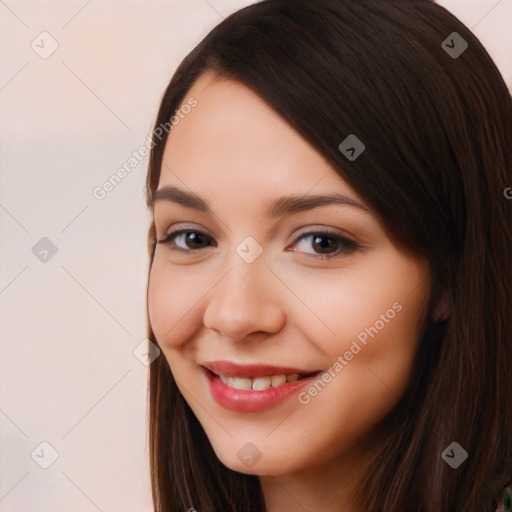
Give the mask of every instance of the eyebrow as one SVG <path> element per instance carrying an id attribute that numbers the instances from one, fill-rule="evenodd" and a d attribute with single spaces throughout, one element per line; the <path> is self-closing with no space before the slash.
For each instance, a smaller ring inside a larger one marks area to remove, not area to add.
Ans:
<path id="1" fill-rule="evenodd" d="M 292 195 L 280 197 L 271 202 L 266 212 L 266 216 L 270 218 L 283 218 L 299 212 L 306 211 L 317 207 L 335 204 L 340 204 L 347 205 L 359 208 L 369 212 L 369 208 L 352 198 L 336 193 L 331 194 L 311 195 Z M 206 201 L 194 193 L 172 186 L 165 186 L 155 191 L 151 201 L 151 206 L 157 201 L 168 201 L 212 215 L 213 211 Z"/>

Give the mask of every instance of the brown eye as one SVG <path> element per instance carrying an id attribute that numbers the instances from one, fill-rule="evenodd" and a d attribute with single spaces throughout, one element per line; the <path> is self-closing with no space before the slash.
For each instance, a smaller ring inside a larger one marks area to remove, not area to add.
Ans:
<path id="1" fill-rule="evenodd" d="M 157 243 L 168 244 L 177 250 L 188 252 L 201 249 L 208 246 L 212 238 L 208 235 L 199 231 L 187 229 L 178 229 L 180 230 L 173 231 L 169 233 Z"/>
<path id="2" fill-rule="evenodd" d="M 313 256 L 323 259 L 329 259 L 335 257 L 340 257 L 353 252 L 359 248 L 359 245 L 354 241 L 336 234 L 327 232 L 312 232 L 301 235 L 301 236 L 296 243 L 302 243 L 305 248 L 313 248 Z M 307 240 L 310 239 L 310 241 L 306 243 L 301 241 Z M 307 251 L 297 251 L 300 252 L 309 252 Z"/>
<path id="3" fill-rule="evenodd" d="M 337 242 L 332 239 L 332 238 L 324 236 L 315 236 L 313 239 L 313 248 L 321 253 L 325 253 L 325 250 L 329 254 L 337 249 Z"/>

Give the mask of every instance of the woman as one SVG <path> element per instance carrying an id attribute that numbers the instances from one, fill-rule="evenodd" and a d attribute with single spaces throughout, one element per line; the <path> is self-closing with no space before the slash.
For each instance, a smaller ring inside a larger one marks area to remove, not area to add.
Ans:
<path id="1" fill-rule="evenodd" d="M 155 511 L 412 511 L 439 512 L 507 510 L 506 486 L 512 481 L 511 353 L 512 247 L 510 188 L 512 184 L 512 100 L 494 63 L 474 35 L 449 12 L 429 0 L 266 0 L 238 11 L 219 24 L 181 63 L 163 97 L 155 125 L 147 182 L 147 200 L 154 218 L 149 234 L 150 270 L 148 284 L 149 339 L 163 352 L 150 368 L 149 423 L 152 488 Z"/>

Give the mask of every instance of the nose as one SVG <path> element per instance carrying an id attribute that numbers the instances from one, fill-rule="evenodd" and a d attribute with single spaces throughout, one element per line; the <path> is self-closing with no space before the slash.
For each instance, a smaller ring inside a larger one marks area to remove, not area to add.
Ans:
<path id="1" fill-rule="evenodd" d="M 286 323 L 286 314 L 283 301 L 278 289 L 279 281 L 267 267 L 262 259 L 249 264 L 242 260 L 236 261 L 227 274 L 214 287 L 208 295 L 209 301 L 204 312 L 203 322 L 205 327 L 219 333 L 232 341 L 237 342 L 243 340 L 253 333 L 278 333 Z"/>

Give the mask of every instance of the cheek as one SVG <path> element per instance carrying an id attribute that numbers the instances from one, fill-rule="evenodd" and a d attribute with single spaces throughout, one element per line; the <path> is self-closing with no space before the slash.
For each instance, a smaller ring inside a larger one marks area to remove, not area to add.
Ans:
<path id="1" fill-rule="evenodd" d="M 157 340 L 163 351 L 173 348 L 179 348 L 181 343 L 191 337 L 193 330 L 197 328 L 198 311 L 196 306 L 201 297 L 207 292 L 208 288 L 204 281 L 191 271 L 186 271 L 182 268 L 178 271 L 174 270 L 172 265 L 163 262 L 155 255 L 148 282 L 148 311 L 150 324 Z"/>
<path id="2" fill-rule="evenodd" d="M 382 341 L 382 348 L 385 349 L 384 340 L 393 349 L 403 343 L 409 345 L 417 338 L 429 296 L 428 267 L 401 255 L 391 247 L 387 250 L 382 250 L 372 258 L 368 257 L 362 263 L 349 268 L 337 269 L 321 274 L 302 275 L 300 279 L 289 278 L 299 297 L 304 297 L 305 301 L 314 315 L 307 315 L 309 322 L 305 319 L 301 324 L 308 338 L 333 357 L 349 349 L 353 340 L 359 340 L 364 347 L 364 342 L 379 337 Z"/>
<path id="3" fill-rule="evenodd" d="M 367 258 L 363 264 L 326 273 L 323 277 L 318 274 L 305 275 L 291 283 L 299 296 L 307 299 L 307 304 L 316 316 L 308 315 L 296 316 L 300 329 L 308 340 L 325 356 L 326 366 L 331 368 L 335 377 L 326 391 L 322 391 L 323 399 L 314 399 L 316 391 L 312 390 L 314 401 L 312 418 L 325 413 L 325 399 L 339 404 L 341 411 L 353 410 L 353 425 L 371 424 L 387 412 L 405 391 L 410 380 L 410 372 L 424 321 L 429 292 L 428 266 L 403 256 L 391 248 L 380 252 L 373 258 Z M 358 410 L 357 403 L 365 402 L 368 408 Z"/>
<path id="4" fill-rule="evenodd" d="M 322 283 L 323 294 L 310 296 L 312 309 L 316 303 L 318 314 L 335 333 L 328 338 L 311 328 L 308 332 L 309 337 L 328 357 L 332 378 L 326 385 L 317 385 L 305 390 L 300 399 L 304 405 L 301 423 L 305 436 L 309 439 L 316 439 L 307 455 L 312 461 L 329 460 L 332 456 L 333 449 L 343 450 L 360 437 L 391 411 L 405 391 L 411 379 L 411 366 L 418 343 L 429 291 L 423 267 L 419 267 L 402 260 L 395 265 L 388 265 L 387 271 L 377 279 L 377 274 L 369 268 L 360 273 L 353 269 L 353 275 L 348 273 L 337 281 Z M 324 436 L 318 436 L 320 428 Z"/>

